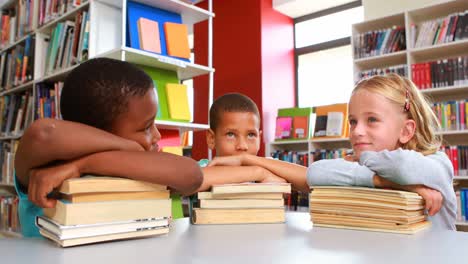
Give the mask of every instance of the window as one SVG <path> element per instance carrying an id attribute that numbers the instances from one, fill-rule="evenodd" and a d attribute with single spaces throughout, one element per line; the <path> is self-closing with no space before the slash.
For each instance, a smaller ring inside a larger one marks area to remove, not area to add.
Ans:
<path id="1" fill-rule="evenodd" d="M 332 8 L 298 18 L 295 19 L 295 48 L 297 72 L 297 99 L 298 107 L 305 107 L 347 102 L 353 87 L 353 76 L 352 49 L 350 44 L 351 30 L 351 25 L 363 21 L 363 8 L 360 0 L 344 5 Z"/>

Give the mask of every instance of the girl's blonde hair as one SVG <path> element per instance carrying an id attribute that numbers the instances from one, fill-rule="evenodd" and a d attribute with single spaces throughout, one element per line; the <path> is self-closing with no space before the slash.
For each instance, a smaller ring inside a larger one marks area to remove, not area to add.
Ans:
<path id="1" fill-rule="evenodd" d="M 429 102 L 414 84 L 411 80 L 400 76 L 396 74 L 390 74 L 385 76 L 375 76 L 361 81 L 357 84 L 352 93 L 353 94 L 360 90 L 364 90 L 378 94 L 383 96 L 392 102 L 400 106 L 402 111 L 406 112 L 408 119 L 414 120 L 416 124 L 415 133 L 412 139 L 402 146 L 403 149 L 415 150 L 425 155 L 433 154 L 439 149 L 443 138 L 435 132 L 440 130 L 440 123 L 431 108 Z"/>

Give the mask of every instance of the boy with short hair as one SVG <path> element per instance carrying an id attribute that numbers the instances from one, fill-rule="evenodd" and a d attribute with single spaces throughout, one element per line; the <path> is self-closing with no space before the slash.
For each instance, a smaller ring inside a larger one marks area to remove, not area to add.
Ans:
<path id="1" fill-rule="evenodd" d="M 239 93 L 230 93 L 222 96 L 215 100 L 210 109 L 210 128 L 206 134 L 207 145 L 210 149 L 215 151 L 217 157 L 231 156 L 244 154 L 257 155 L 260 147 L 260 141 L 262 132 L 260 129 L 260 115 L 256 104 L 248 97 Z M 215 184 L 222 184 L 248 182 L 285 182 L 285 180 L 276 176 L 268 170 L 258 166 L 219 166 L 203 167 L 208 164 L 208 160 L 201 160 L 200 163 L 203 168 L 204 180 L 198 191 L 205 191 Z"/>
<path id="2" fill-rule="evenodd" d="M 20 198 L 19 213 L 24 236 L 39 236 L 38 230 L 34 225 L 35 216 L 43 214 L 41 207 L 54 207 L 57 201 L 46 196 L 65 180 L 85 174 L 92 174 L 123 177 L 165 185 L 183 194 L 193 193 L 202 183 L 202 174 L 198 164 L 189 158 L 158 152 L 158 142 L 161 136 L 154 123 L 157 110 L 157 97 L 151 78 L 138 68 L 130 63 L 104 58 L 90 60 L 80 65 L 67 76 L 62 92 L 61 101 L 61 109 L 64 120 L 42 119 L 35 121 L 26 131 L 21 140 L 16 154 L 15 165 L 16 172 L 15 183 Z"/>

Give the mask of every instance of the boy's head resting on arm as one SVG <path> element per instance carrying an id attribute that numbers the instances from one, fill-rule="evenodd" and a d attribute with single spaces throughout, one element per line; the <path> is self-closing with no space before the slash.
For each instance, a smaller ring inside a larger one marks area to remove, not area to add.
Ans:
<path id="1" fill-rule="evenodd" d="M 393 150 L 400 148 L 418 151 L 426 155 L 434 153 L 439 149 L 441 138 L 434 133 L 441 127 L 428 102 L 413 83 L 408 79 L 395 74 L 390 74 L 386 76 L 376 76 L 363 80 L 357 84 L 352 93 L 349 103 L 350 140 L 354 151 L 355 159 L 359 159 L 360 155 L 363 151 L 372 151 Z"/>
<path id="2" fill-rule="evenodd" d="M 216 156 L 228 156 L 241 154 L 245 153 L 253 155 L 257 155 L 260 147 L 261 130 L 260 129 L 260 116 L 259 111 L 255 102 L 245 95 L 238 93 L 229 93 L 217 98 L 213 103 L 210 109 L 210 128 L 207 132 L 206 136 L 207 142 L 209 148 L 216 151 Z"/>
<path id="3" fill-rule="evenodd" d="M 81 64 L 68 75 L 65 81 L 61 96 L 60 106 L 63 119 L 81 123 L 107 131 L 127 139 L 133 140 L 140 144 L 146 151 L 158 151 L 157 143 L 161 136 L 154 123 L 157 110 L 157 97 L 152 80 L 144 71 L 129 63 L 107 58 L 96 58 Z"/>

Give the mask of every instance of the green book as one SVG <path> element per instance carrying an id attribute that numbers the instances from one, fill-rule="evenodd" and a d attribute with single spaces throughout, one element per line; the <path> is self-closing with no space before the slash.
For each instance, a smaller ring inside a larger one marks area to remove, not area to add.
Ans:
<path id="1" fill-rule="evenodd" d="M 165 88 L 167 83 L 179 83 L 178 76 L 177 78 L 177 73 L 173 71 L 149 67 L 147 66 L 137 65 L 142 69 L 152 78 L 158 97 L 158 112 L 156 118 L 158 120 L 172 120 L 169 116 L 168 106 L 167 99 L 166 90 Z"/>

